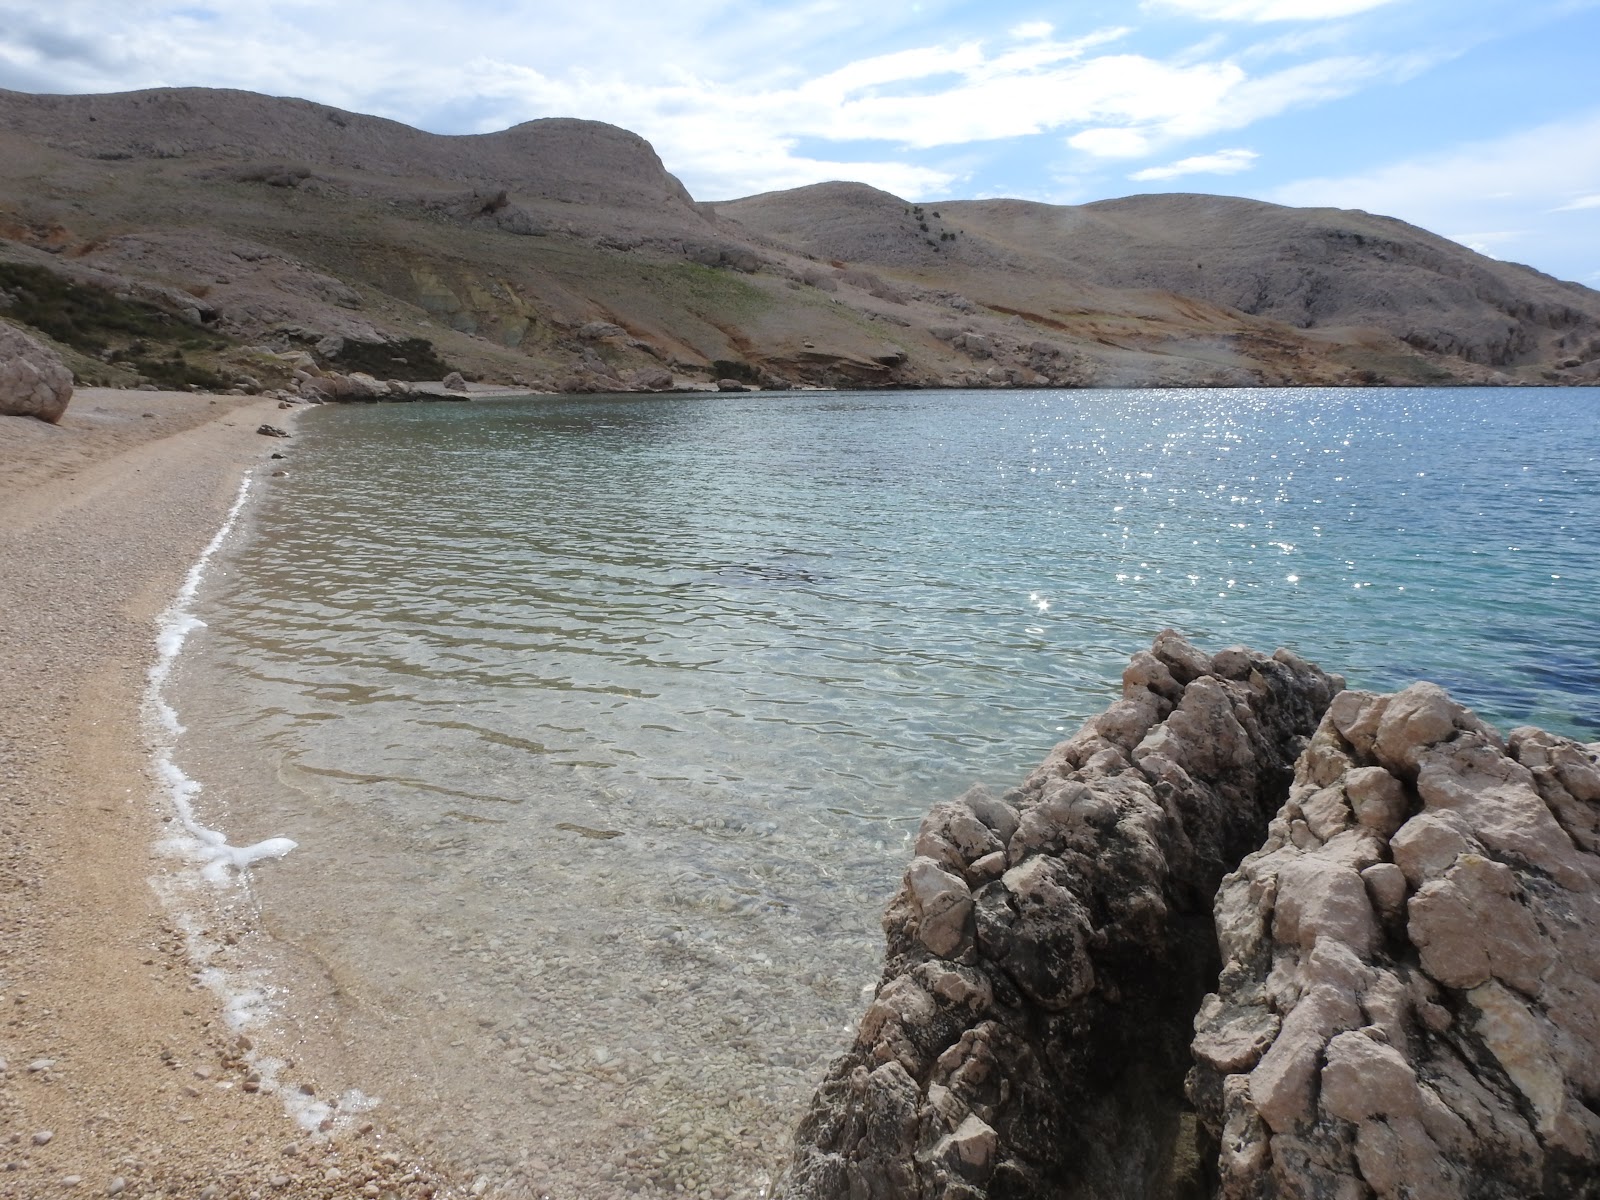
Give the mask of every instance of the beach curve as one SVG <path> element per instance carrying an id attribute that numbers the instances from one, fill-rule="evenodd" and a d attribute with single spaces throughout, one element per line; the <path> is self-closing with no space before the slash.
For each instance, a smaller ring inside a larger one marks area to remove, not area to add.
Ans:
<path id="1" fill-rule="evenodd" d="M 230 511 L 246 473 L 295 443 L 257 435 L 261 422 L 286 423 L 272 399 L 81 388 L 59 426 L 17 417 L 0 417 L 0 608 L 7 616 L 0 634 L 0 997 L 0 1106 L 10 1138 L 1 1155 L 0 1196 L 195 1194 L 219 1200 L 272 1189 L 306 1197 L 357 1195 L 374 1179 L 401 1195 L 433 1195 L 442 1182 L 395 1138 L 365 1122 L 340 1134 L 306 1136 L 277 1101 L 246 1087 L 250 1066 L 218 998 L 205 989 L 185 951 L 185 939 L 150 882 L 163 868 L 155 846 L 170 833 L 142 719 L 149 670 L 157 660 L 157 622 Z"/>

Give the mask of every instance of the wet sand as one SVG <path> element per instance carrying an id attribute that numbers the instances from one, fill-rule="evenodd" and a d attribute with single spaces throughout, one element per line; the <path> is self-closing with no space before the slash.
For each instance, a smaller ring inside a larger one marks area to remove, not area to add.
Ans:
<path id="1" fill-rule="evenodd" d="M 181 939 L 151 885 L 164 818 L 140 716 L 147 670 L 155 658 L 155 622 L 230 508 L 245 472 L 295 444 L 255 432 L 263 421 L 288 428 L 293 414 L 264 399 L 80 388 L 60 425 L 0 415 L 0 825 L 0 1197 L 123 1196 L 226 1198 L 467 1194 L 417 1163 L 403 1140 L 379 1127 L 310 1135 L 289 1120 L 280 1098 L 258 1090 L 213 994 L 196 981 Z"/>

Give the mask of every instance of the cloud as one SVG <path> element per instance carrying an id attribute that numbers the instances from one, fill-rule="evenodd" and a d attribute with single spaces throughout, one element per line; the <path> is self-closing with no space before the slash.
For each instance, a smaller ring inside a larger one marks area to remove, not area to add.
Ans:
<path id="1" fill-rule="evenodd" d="M 1568 271 L 1600 260 L 1600 108 L 1568 119 L 1539 125 L 1494 139 L 1461 143 L 1446 149 L 1346 176 L 1303 179 L 1263 191 L 1261 198 L 1298 206 L 1354 208 L 1396 217 L 1431 230 L 1490 230 L 1494 234 L 1470 233 L 1458 235 L 1521 261 L 1573 264 Z"/>
<path id="2" fill-rule="evenodd" d="M 1048 38 L 1054 33 L 1054 27 L 1051 23 L 1043 21 L 1024 22 L 1014 27 L 1009 30 L 1010 37 L 1020 40 L 1026 40 Z"/>
<path id="3" fill-rule="evenodd" d="M 1069 145 L 1078 150 L 1102 158 L 1133 158 L 1145 156 L 1151 149 L 1149 136 L 1140 130 L 1129 128 L 1100 127 L 1082 131 L 1067 139 Z"/>
<path id="4" fill-rule="evenodd" d="M 1514 244 L 1527 235 L 1528 230 L 1503 230 L 1442 234 L 1447 238 L 1486 256 L 1500 257 L 1500 248 Z"/>
<path id="5" fill-rule="evenodd" d="M 1166 180 L 1193 174 L 1234 174 L 1249 169 L 1259 156 L 1256 152 L 1245 149 L 1224 149 L 1210 154 L 1188 157 L 1168 165 L 1148 168 L 1129 174 L 1128 179 L 1141 182 Z"/>
<path id="6" fill-rule="evenodd" d="M 1408 213 L 1467 213 L 1508 206 L 1534 206 L 1541 211 L 1590 209 L 1600 204 L 1600 109 L 1581 116 L 1526 129 L 1496 139 L 1461 143 L 1446 149 L 1348 176 L 1303 179 L 1274 188 L 1270 197 L 1286 204 L 1355 207 L 1409 217 Z M 1498 228 L 1502 223 L 1449 219 L 1433 221 L 1432 228 Z"/>
<path id="7" fill-rule="evenodd" d="M 1255 22 L 1327 20 L 1352 16 L 1388 4 L 1394 0 L 1151 0 L 1149 7 L 1173 10 L 1205 20 Z"/>

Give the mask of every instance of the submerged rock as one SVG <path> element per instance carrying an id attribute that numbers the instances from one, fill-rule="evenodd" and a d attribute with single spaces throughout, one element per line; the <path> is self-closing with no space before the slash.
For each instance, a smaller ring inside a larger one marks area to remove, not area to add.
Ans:
<path id="1" fill-rule="evenodd" d="M 1418 684 L 1389 697 L 1347 691 L 1329 708 L 1263 846 L 1226 879 L 1217 898 L 1217 925 L 1224 963 L 1219 985 L 1197 1017 L 1190 1091 L 1217 1152 L 1218 1196 L 1233 1198 L 1313 1195 L 1451 1200 L 1461 1197 L 1600 1197 L 1600 855 L 1600 752 L 1529 727 L 1502 741 L 1497 732 L 1432 684 Z"/>
<path id="2" fill-rule="evenodd" d="M 1283 650 L 1271 657 L 1236 648 L 1207 656 L 1169 630 L 1124 673 L 1123 698 L 1054 750 L 1021 787 L 998 799 L 980 790 L 933 809 L 921 828 L 912 865 L 886 914 L 886 972 L 850 1050 L 832 1065 L 797 1133 L 794 1157 L 775 1194 L 795 1200 L 849 1197 L 1148 1197 L 1176 1195 L 1194 1170 L 1195 1131 L 1182 1097 L 1193 1015 L 1217 976 L 1210 904 L 1220 881 L 1261 839 L 1288 788 L 1292 766 L 1342 682 Z"/>

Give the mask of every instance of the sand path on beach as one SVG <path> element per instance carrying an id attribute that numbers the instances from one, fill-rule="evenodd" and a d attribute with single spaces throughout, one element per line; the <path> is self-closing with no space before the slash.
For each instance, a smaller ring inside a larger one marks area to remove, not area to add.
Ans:
<path id="1" fill-rule="evenodd" d="M 0 1197 L 145 1196 L 188 1197 L 426 1195 L 438 1180 L 415 1165 L 404 1144 L 381 1129 L 310 1138 L 289 1120 L 277 1098 L 245 1090 L 246 1075 L 214 995 L 195 983 L 182 944 L 150 883 L 163 821 L 139 714 L 147 670 L 155 656 L 155 621 L 225 517 L 245 471 L 295 444 L 257 434 L 260 423 L 287 424 L 273 400 L 81 388 L 60 425 L 0 416 L 0 1039 Z"/>

